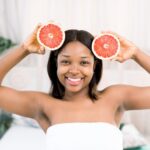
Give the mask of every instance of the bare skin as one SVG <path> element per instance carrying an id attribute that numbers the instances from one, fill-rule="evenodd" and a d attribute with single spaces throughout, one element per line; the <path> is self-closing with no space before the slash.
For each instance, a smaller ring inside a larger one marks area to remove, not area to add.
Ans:
<path id="1" fill-rule="evenodd" d="M 24 116 L 36 119 L 42 128 L 45 132 L 49 126 L 56 124 L 68 122 L 106 122 L 118 126 L 125 110 L 146 109 L 150 109 L 150 87 L 138 87 L 126 85 L 118 85 L 110 86 L 99 93 L 99 99 L 93 103 L 87 94 L 88 89 L 88 85 L 93 74 L 94 60 L 88 49 L 84 45 L 79 42 L 72 42 L 65 46 L 65 47 L 59 55 L 58 58 L 58 67 L 57 74 L 60 81 L 65 87 L 65 95 L 63 100 L 56 99 L 46 93 L 29 91 L 19 91 L 0 85 L 0 108 L 4 109 L 4 110 Z M 22 45 L 12 51 L 6 56 L 0 60 L 0 83 L 11 68 L 12 68 L 24 58 L 32 53 L 43 54 L 45 53 L 44 47 L 40 46 L 36 39 L 36 35 L 39 25 L 36 29 Z M 117 57 L 116 56 L 116 61 L 123 62 L 129 59 L 133 59 L 148 72 L 150 73 L 150 56 L 147 55 L 139 49 L 132 43 L 128 41 L 122 37 L 116 34 L 119 39 L 121 43 L 121 51 Z M 82 80 L 75 84 L 68 79 L 69 78 L 77 79 L 81 78 Z M 77 49 L 74 51 L 69 51 L 69 49 Z"/>

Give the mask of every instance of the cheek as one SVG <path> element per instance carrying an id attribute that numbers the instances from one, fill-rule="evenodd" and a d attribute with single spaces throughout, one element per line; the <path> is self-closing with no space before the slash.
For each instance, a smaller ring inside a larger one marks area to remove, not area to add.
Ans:
<path id="1" fill-rule="evenodd" d="M 67 68 L 65 67 L 58 67 L 57 70 L 57 74 L 58 78 L 62 78 L 60 77 L 65 74 L 67 72 Z"/>
<path id="2" fill-rule="evenodd" d="M 84 69 L 84 74 L 89 77 L 92 78 L 94 72 L 92 67 L 90 68 Z"/>

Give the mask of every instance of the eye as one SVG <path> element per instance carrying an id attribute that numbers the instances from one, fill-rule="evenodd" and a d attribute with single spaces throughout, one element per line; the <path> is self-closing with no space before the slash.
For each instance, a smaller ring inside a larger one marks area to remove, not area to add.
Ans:
<path id="1" fill-rule="evenodd" d="M 86 65 L 90 63 L 87 61 L 81 61 L 81 65 Z"/>
<path id="2" fill-rule="evenodd" d="M 67 60 L 63 60 L 62 59 L 61 64 L 66 64 L 64 65 L 71 63 Z"/>

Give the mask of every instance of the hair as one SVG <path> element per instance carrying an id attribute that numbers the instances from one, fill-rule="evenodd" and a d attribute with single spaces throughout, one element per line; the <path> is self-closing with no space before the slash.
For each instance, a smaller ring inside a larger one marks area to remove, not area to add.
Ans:
<path id="1" fill-rule="evenodd" d="M 94 54 L 93 55 L 91 48 L 92 50 L 92 42 L 94 38 L 94 36 L 88 32 L 83 30 L 78 30 L 72 29 L 70 30 L 65 31 L 65 40 L 62 46 L 58 49 L 54 51 L 51 51 L 48 61 L 47 67 L 48 75 L 51 81 L 51 92 L 50 94 L 54 97 L 59 99 L 63 99 L 65 93 L 65 89 L 63 85 L 60 82 L 57 76 L 57 58 L 59 54 L 65 46 L 69 43 L 74 41 L 78 41 L 80 42 L 88 48 L 91 52 L 94 58 L 96 65 L 95 63 L 94 73 L 92 78 L 89 84 L 89 89 L 88 94 L 89 96 L 92 100 L 93 101 L 97 100 L 97 86 L 100 80 L 101 80 L 103 64 L 102 66 L 102 60 L 96 58 Z"/>

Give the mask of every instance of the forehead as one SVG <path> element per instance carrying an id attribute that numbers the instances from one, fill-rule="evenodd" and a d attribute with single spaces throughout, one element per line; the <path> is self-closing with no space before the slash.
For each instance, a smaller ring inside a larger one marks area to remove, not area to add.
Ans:
<path id="1" fill-rule="evenodd" d="M 62 50 L 59 55 L 61 56 L 66 55 L 73 56 L 77 56 L 82 57 L 84 56 L 87 57 L 85 56 L 89 57 L 93 57 L 93 56 L 90 49 L 88 49 L 85 45 L 78 41 L 74 41 L 69 43 L 62 49 Z"/>

